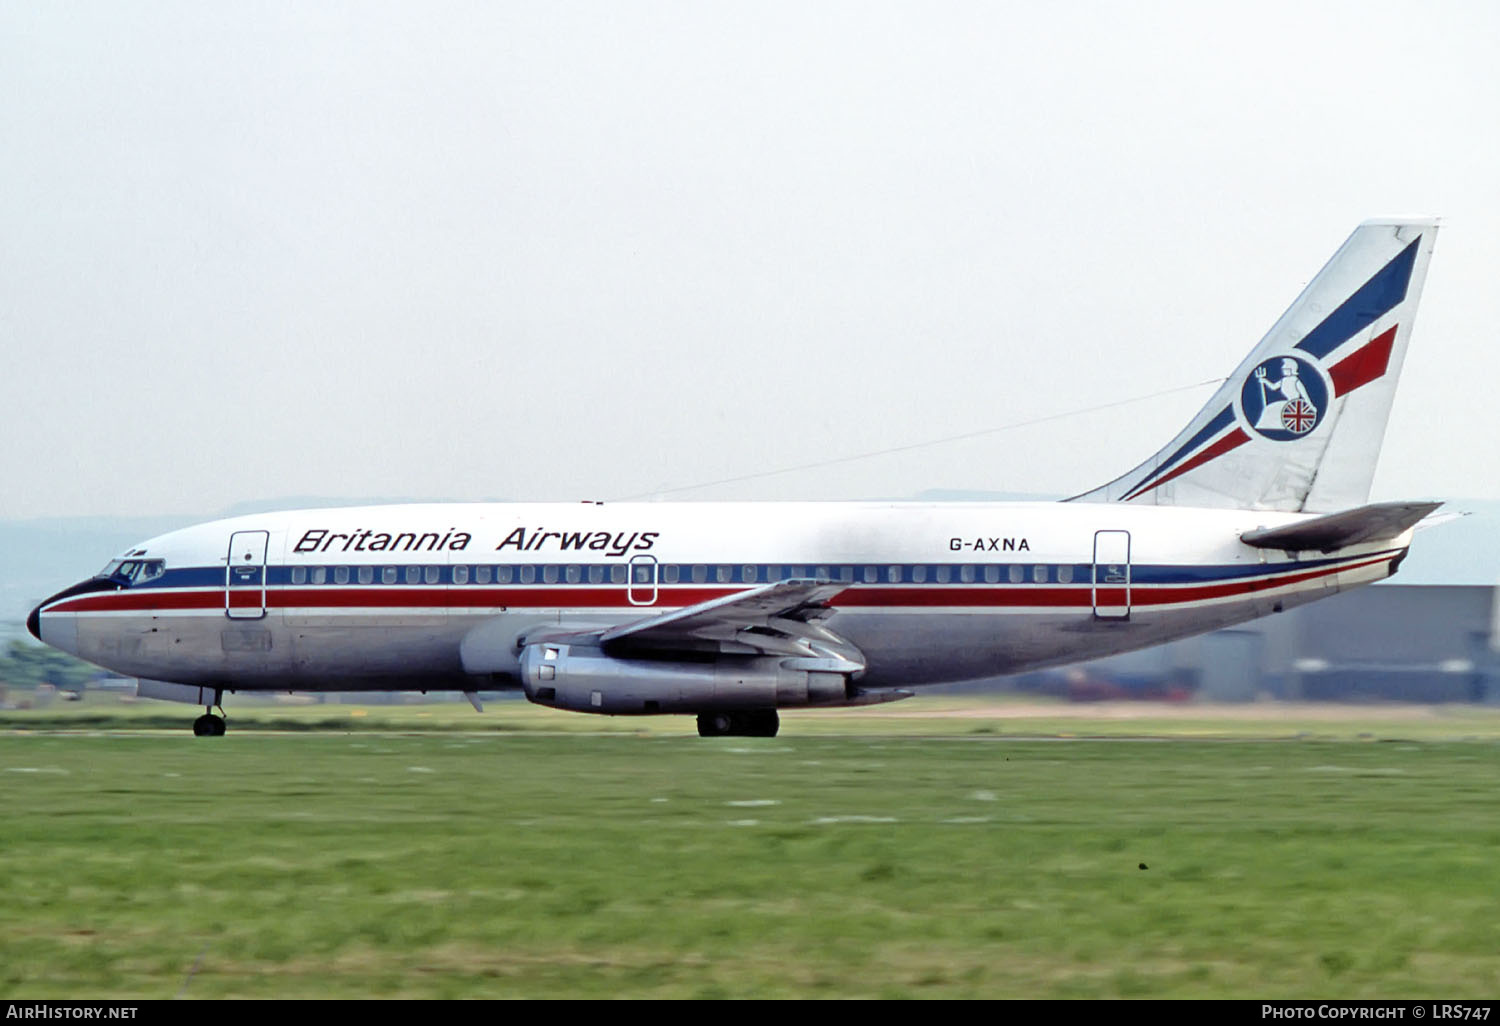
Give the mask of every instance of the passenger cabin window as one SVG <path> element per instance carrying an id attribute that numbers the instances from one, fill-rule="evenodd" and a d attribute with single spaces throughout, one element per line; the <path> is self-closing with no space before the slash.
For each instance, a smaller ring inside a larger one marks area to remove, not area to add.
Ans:
<path id="1" fill-rule="evenodd" d="M 1072 583 L 1074 574 L 1072 565 L 1063 565 L 1058 567 L 1058 579 L 1059 583 Z"/>
<path id="2" fill-rule="evenodd" d="M 360 566 L 357 571 L 359 584 L 369 584 L 373 583 L 374 575 L 374 568 L 371 566 Z"/>
<path id="3" fill-rule="evenodd" d="M 901 567 L 893 565 L 887 569 L 887 579 L 888 583 L 900 583 L 902 578 L 902 572 Z"/>
<path id="4" fill-rule="evenodd" d="M 730 581 L 732 577 L 732 569 L 727 566 L 720 566 L 716 568 L 716 580 L 720 583 L 725 583 Z"/>
<path id="5" fill-rule="evenodd" d="M 335 583 L 340 585 L 348 583 L 350 578 L 350 569 L 346 566 L 339 566 L 334 568 L 333 578 Z"/>
<path id="6" fill-rule="evenodd" d="M 975 568 L 971 565 L 965 565 L 960 568 L 960 581 L 964 583 L 973 583 L 975 580 Z"/>
<path id="7" fill-rule="evenodd" d="M 291 583 L 295 585 L 305 584 L 307 580 L 307 569 L 304 567 L 294 567 L 291 572 Z"/>
<path id="8" fill-rule="evenodd" d="M 1024 571 L 1022 567 L 1018 565 L 1011 565 L 1008 570 L 1008 578 L 1010 583 L 1015 584 L 1019 584 L 1023 582 L 1024 578 Z"/>
<path id="9" fill-rule="evenodd" d="M 311 569 L 311 583 L 315 585 L 321 585 L 327 582 L 327 568 L 319 566 Z"/>
<path id="10" fill-rule="evenodd" d="M 927 579 L 927 567 L 918 565 L 912 568 L 912 580 L 917 583 L 924 583 Z"/>
<path id="11" fill-rule="evenodd" d="M 664 566 L 662 571 L 664 583 L 675 584 L 679 582 L 681 569 L 678 565 L 673 564 Z"/>
<path id="12" fill-rule="evenodd" d="M 404 573 L 405 583 L 409 585 L 413 585 L 420 582 L 420 567 L 414 566 L 407 566 Z"/>
<path id="13" fill-rule="evenodd" d="M 876 567 L 872 566 L 866 566 L 863 570 L 863 579 L 865 583 L 876 583 L 878 579 L 878 571 Z"/>
<path id="14" fill-rule="evenodd" d="M 542 578 L 544 583 L 551 584 L 556 583 L 558 578 L 558 569 L 556 565 L 545 565 L 542 569 Z"/>
<path id="15" fill-rule="evenodd" d="M 588 568 L 588 575 L 590 583 L 595 584 L 602 583 L 604 576 L 604 567 L 597 565 L 593 565 Z"/>
<path id="16" fill-rule="evenodd" d="M 1035 583 L 1047 583 L 1049 579 L 1049 571 L 1047 565 L 1036 565 L 1033 569 L 1033 579 Z"/>
<path id="17" fill-rule="evenodd" d="M 398 578 L 398 571 L 396 567 L 383 567 L 381 573 L 381 578 L 383 583 L 389 585 L 397 584 Z"/>
<path id="18" fill-rule="evenodd" d="M 626 569 L 624 565 L 619 564 L 611 565 L 610 572 L 610 578 L 612 583 L 617 584 L 626 584 Z"/>
<path id="19" fill-rule="evenodd" d="M 509 584 L 513 578 L 513 571 L 511 566 L 507 565 L 497 566 L 496 573 L 496 582 L 502 584 Z"/>
<path id="20" fill-rule="evenodd" d="M 469 568 L 465 565 L 457 565 L 452 568 L 453 584 L 466 584 L 469 579 Z"/>
<path id="21" fill-rule="evenodd" d="M 756 583 L 757 579 L 757 567 L 752 565 L 745 565 L 742 569 L 742 580 L 747 583 Z"/>
<path id="22" fill-rule="evenodd" d="M 491 583 L 492 575 L 492 567 L 487 566 L 479 566 L 475 568 L 475 582 L 481 585 L 486 585 Z"/>
<path id="23" fill-rule="evenodd" d="M 951 567 L 944 565 L 936 567 L 936 580 L 941 583 L 946 583 L 950 581 L 951 577 Z"/>
<path id="24" fill-rule="evenodd" d="M 985 566 L 984 576 L 986 583 L 998 583 L 1000 579 L 1000 568 L 993 565 Z"/>
<path id="25" fill-rule="evenodd" d="M 576 565 L 567 565 L 565 569 L 565 579 L 567 583 L 574 584 L 579 583 L 582 579 L 582 571 L 580 566 Z"/>
<path id="26" fill-rule="evenodd" d="M 692 579 L 693 583 L 704 583 L 707 579 L 707 567 L 703 565 L 694 565 L 692 569 Z"/>

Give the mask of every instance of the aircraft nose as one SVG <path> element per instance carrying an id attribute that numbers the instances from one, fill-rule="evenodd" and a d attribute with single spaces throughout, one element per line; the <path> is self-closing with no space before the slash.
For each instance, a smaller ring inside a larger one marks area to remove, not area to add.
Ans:
<path id="1" fill-rule="evenodd" d="M 43 618 L 43 612 L 63 600 L 74 596 L 116 587 L 113 583 L 92 579 L 73 586 L 45 600 L 28 615 L 26 625 L 29 632 L 43 643 L 71 654 L 76 654 L 78 647 L 77 623 L 73 616 L 66 613 L 49 612 Z"/>

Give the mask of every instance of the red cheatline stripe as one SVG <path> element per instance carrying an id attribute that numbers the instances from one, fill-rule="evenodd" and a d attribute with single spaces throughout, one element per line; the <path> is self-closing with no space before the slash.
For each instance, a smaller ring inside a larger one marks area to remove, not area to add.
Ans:
<path id="1" fill-rule="evenodd" d="M 44 609 L 43 613 L 109 611 L 178 611 L 208 609 L 223 609 L 225 605 L 224 591 L 220 589 L 212 591 L 180 592 L 115 592 L 70 599 Z"/>
<path id="2" fill-rule="evenodd" d="M 1384 375 L 1387 368 L 1398 326 L 1393 326 L 1386 331 L 1332 367 L 1328 372 L 1334 384 L 1335 397 L 1344 395 Z"/>
<path id="3" fill-rule="evenodd" d="M 1184 463 L 1168 474 L 1152 482 L 1144 484 L 1125 497 L 1127 501 L 1170 481 L 1249 441 L 1248 436 L 1237 426 L 1235 429 L 1192 459 Z"/>
<path id="4" fill-rule="evenodd" d="M 1039 606 L 1044 607 L 1091 606 L 1091 591 L 1087 582 L 1070 588 L 1039 586 L 988 588 L 977 591 L 955 588 L 863 588 L 845 592 L 833 599 L 832 604 L 839 609 L 878 607 L 1004 607 Z M 1228 597 L 1275 589 L 1388 561 L 1397 553 L 1392 551 L 1359 562 L 1250 580 L 1239 580 L 1197 585 L 1131 585 L 1132 606 L 1164 605 Z M 1123 588 L 1111 587 L 1098 589 L 1100 603 L 1106 605 L 1124 605 Z"/>
<path id="5" fill-rule="evenodd" d="M 672 606 L 632 606 L 623 588 L 595 588 L 571 586 L 563 588 L 528 587 L 399 590 L 354 588 L 269 590 L 267 597 L 271 609 L 315 612 L 399 608 L 439 608 L 478 612 L 501 608 L 611 608 L 647 610 L 684 607 L 745 590 L 737 588 L 662 589 L 660 593 Z M 1088 581 L 1070 585 L 854 586 L 835 597 L 830 604 L 840 609 L 949 607 L 955 608 L 1048 607 L 1090 607 L 1092 590 Z M 1198 601 L 1270 590 L 1387 561 L 1396 554 L 1395 550 L 1356 562 L 1257 578 L 1195 584 L 1132 584 L 1130 604 L 1142 606 Z M 64 601 L 44 613 L 120 611 L 161 612 L 224 609 L 224 592 L 212 591 L 149 594 L 122 592 L 84 596 Z M 1123 604 L 1122 588 L 1099 588 L 1099 598 L 1106 604 Z"/>
<path id="6" fill-rule="evenodd" d="M 1158 605 L 1271 590 L 1335 574 L 1364 568 L 1391 560 L 1397 553 L 1393 551 L 1357 563 L 1334 566 L 1321 569 L 1266 578 L 1186 589 L 1174 594 L 1169 589 L 1151 589 L 1142 597 L 1135 594 L 1136 588 L 1132 588 L 1132 605 Z"/>

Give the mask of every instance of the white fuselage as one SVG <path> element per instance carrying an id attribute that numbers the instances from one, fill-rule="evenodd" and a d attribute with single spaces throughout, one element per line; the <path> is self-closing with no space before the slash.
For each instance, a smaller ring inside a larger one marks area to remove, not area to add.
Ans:
<path id="1" fill-rule="evenodd" d="M 538 627 L 596 627 L 636 620 L 788 578 L 818 578 L 846 583 L 826 624 L 865 656 L 864 686 L 929 684 L 1003 674 L 1125 651 L 1251 619 L 1390 575 L 1405 552 L 1410 536 L 1324 555 L 1252 548 L 1238 539 L 1246 531 L 1298 522 L 1300 514 L 1081 503 L 836 503 L 383 505 L 254 515 L 200 525 L 151 539 L 121 558 L 161 562 L 151 579 L 89 581 L 50 599 L 38 609 L 41 639 L 125 675 L 229 690 L 486 689 L 515 685 L 518 666 L 489 645 L 482 665 L 465 656 L 465 639 L 482 626 L 489 636 L 518 637 Z"/>

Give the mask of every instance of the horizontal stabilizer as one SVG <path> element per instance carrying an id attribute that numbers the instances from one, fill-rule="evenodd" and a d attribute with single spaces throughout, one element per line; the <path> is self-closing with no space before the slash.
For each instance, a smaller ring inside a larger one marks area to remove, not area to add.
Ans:
<path id="1" fill-rule="evenodd" d="M 1247 532 L 1240 539 L 1250 546 L 1291 551 L 1306 551 L 1315 550 L 1328 553 L 1354 545 L 1395 539 L 1443 504 L 1439 502 L 1422 502 L 1410 503 L 1391 502 L 1372 504 L 1276 528 L 1263 528 Z"/>

